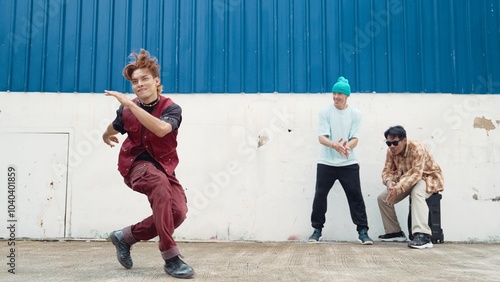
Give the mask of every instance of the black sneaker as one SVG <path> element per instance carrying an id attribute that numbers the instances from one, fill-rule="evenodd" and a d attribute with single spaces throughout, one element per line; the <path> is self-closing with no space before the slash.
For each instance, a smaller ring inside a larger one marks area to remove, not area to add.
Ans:
<path id="1" fill-rule="evenodd" d="M 192 267 L 187 264 L 178 257 L 180 256 L 176 256 L 170 259 L 166 260 L 165 259 L 164 271 L 168 274 L 174 277 L 179 278 L 192 278 L 195 273 Z"/>
<path id="2" fill-rule="evenodd" d="M 431 241 L 430 235 L 421 233 L 415 233 L 414 235 L 414 239 L 408 243 L 408 247 L 412 248 L 421 249 L 427 248 L 431 248 L 433 247 L 433 243 Z"/>
<path id="3" fill-rule="evenodd" d="M 405 235 L 403 231 L 399 231 L 401 232 L 390 233 L 382 235 L 381 235 L 378 237 L 381 241 L 386 242 L 403 242 L 407 241 L 407 237 Z"/>
<path id="4" fill-rule="evenodd" d="M 317 242 L 321 239 L 322 235 L 322 229 L 318 228 L 315 228 L 313 234 L 309 237 L 308 241 L 311 242 Z"/>
<path id="5" fill-rule="evenodd" d="M 117 258 L 121 265 L 127 269 L 128 269 L 132 268 L 133 264 L 130 254 L 130 252 L 131 246 L 126 243 L 123 239 L 123 234 L 121 230 L 117 230 L 119 231 L 113 231 L 109 236 L 109 238 L 113 244 L 116 248 Z"/>

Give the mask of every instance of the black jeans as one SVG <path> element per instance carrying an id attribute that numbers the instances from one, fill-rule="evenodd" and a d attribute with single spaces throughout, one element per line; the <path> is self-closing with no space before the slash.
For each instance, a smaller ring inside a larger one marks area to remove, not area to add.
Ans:
<path id="1" fill-rule="evenodd" d="M 361 189 L 359 174 L 359 165 L 357 164 L 341 167 L 335 167 L 322 164 L 317 164 L 317 173 L 315 193 L 312 209 L 311 219 L 312 227 L 315 228 L 323 228 L 326 220 L 325 215 L 327 211 L 327 196 L 336 180 L 339 180 L 343 188 L 347 198 L 352 221 L 357 227 L 357 232 L 365 228 L 368 229 L 366 210 Z"/>

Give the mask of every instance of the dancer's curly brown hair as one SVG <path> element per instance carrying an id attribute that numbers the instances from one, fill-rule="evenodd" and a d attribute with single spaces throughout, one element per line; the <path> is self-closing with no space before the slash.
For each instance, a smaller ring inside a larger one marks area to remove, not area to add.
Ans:
<path id="1" fill-rule="evenodd" d="M 123 75 L 127 80 L 131 81 L 133 72 L 138 69 L 147 68 L 150 72 L 154 79 L 155 78 L 159 77 L 159 73 L 160 67 L 157 58 L 151 57 L 149 52 L 147 50 L 141 49 L 139 54 L 133 52 L 128 56 L 134 60 L 124 67 L 123 71 Z M 160 94 L 162 90 L 161 82 L 157 87 L 157 93 Z"/>

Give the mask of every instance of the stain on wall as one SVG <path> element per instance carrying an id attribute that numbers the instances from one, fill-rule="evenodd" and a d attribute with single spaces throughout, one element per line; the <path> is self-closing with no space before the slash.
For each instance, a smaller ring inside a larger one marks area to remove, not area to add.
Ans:
<path id="1" fill-rule="evenodd" d="M 269 137 L 264 135 L 259 135 L 258 138 L 258 148 L 262 147 L 264 145 L 269 141 Z"/>
<path id="2" fill-rule="evenodd" d="M 481 117 L 476 117 L 474 120 L 473 127 L 475 128 L 484 129 L 486 130 L 488 135 L 489 135 L 489 131 L 492 130 L 496 129 L 496 128 L 491 119 L 487 119 L 483 116 Z M 498 120 L 497 123 L 498 125 Z"/>
<path id="3" fill-rule="evenodd" d="M 490 200 L 494 202 L 500 202 L 500 196 L 497 196 L 497 197 L 486 199 L 483 200 L 488 200 L 488 201 Z M 477 194 L 473 194 L 472 198 L 475 200 L 479 200 L 479 195 Z"/>

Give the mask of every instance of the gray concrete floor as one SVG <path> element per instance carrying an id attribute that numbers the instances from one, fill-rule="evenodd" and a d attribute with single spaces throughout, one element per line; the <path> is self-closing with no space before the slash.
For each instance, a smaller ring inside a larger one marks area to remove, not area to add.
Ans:
<path id="1" fill-rule="evenodd" d="M 185 259 L 197 272 L 192 281 L 385 281 L 500 281 L 500 244 L 471 244 L 451 243 L 435 244 L 434 248 L 421 250 L 409 249 L 405 243 L 388 243 L 376 242 L 371 247 L 352 242 L 323 242 L 317 243 L 289 242 L 178 242 Z M 124 269 L 116 260 L 114 247 L 110 242 L 100 241 L 77 241 L 16 241 L 16 275 L 7 272 L 9 266 L 2 262 L 0 281 L 170 281 L 179 280 L 166 275 L 163 270 L 163 264 L 155 242 L 141 242 L 133 246 L 132 253 L 134 267 L 129 270 Z M 0 241 L 4 263 L 8 252 L 7 241 Z"/>

